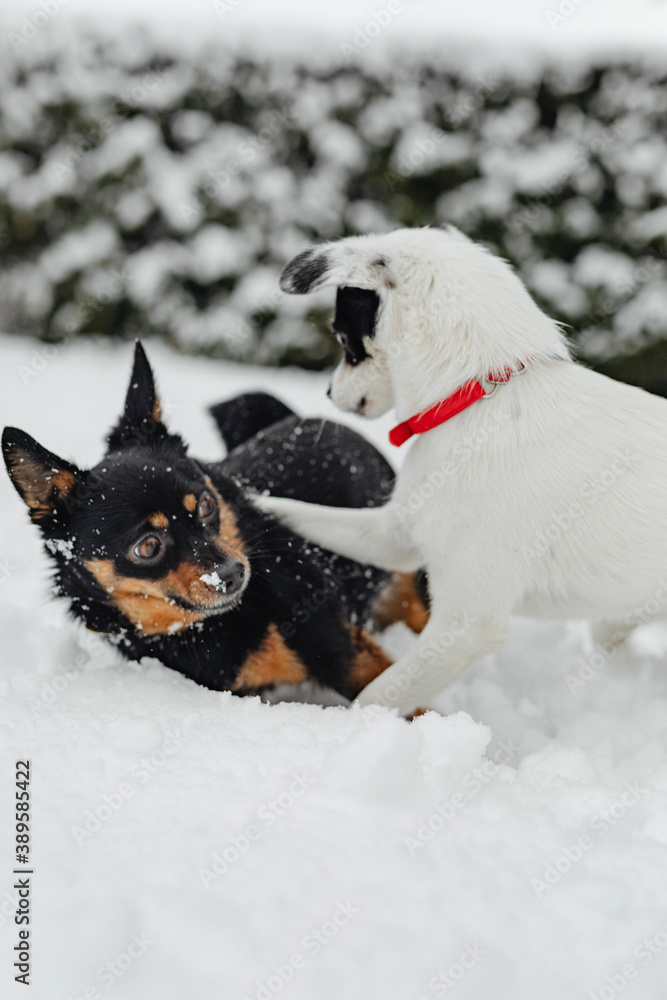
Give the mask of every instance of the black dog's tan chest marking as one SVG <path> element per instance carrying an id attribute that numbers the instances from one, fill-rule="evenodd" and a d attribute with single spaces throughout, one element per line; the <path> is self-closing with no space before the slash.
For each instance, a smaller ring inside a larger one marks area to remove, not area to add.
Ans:
<path id="1" fill-rule="evenodd" d="M 260 648 L 249 655 L 243 665 L 232 688 L 235 691 L 244 691 L 283 684 L 299 684 L 308 679 L 314 679 L 312 673 L 296 651 L 289 647 L 276 625 L 272 623 Z M 362 628 L 346 625 L 346 629 L 351 639 L 351 656 L 339 689 L 352 699 L 369 683 L 391 664 L 391 660 Z"/>
<path id="2" fill-rule="evenodd" d="M 308 671 L 298 655 L 287 644 L 273 622 L 269 627 L 266 637 L 260 649 L 248 656 L 237 677 L 232 689 L 236 691 L 283 684 L 300 684 L 308 678 Z"/>

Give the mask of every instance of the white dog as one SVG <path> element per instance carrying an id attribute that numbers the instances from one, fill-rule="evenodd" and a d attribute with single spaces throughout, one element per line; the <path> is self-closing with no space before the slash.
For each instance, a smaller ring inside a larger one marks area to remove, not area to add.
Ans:
<path id="1" fill-rule="evenodd" d="M 374 418 L 394 406 L 401 425 L 392 433 L 395 444 L 415 433 L 389 503 L 376 509 L 346 510 L 275 498 L 259 498 L 260 506 L 312 540 L 341 554 L 391 570 L 427 569 L 432 601 L 431 618 L 412 651 L 374 680 L 359 696 L 359 703 L 393 704 L 406 712 L 425 702 L 477 658 L 502 644 L 511 612 L 547 619 L 591 619 L 597 641 L 617 645 L 638 622 L 667 613 L 667 401 L 574 364 L 558 325 L 541 312 L 509 265 L 454 230 L 421 229 L 350 238 L 308 249 L 287 265 L 280 283 L 286 292 L 304 293 L 327 284 L 339 286 L 334 329 L 346 352 L 333 377 L 330 393 L 339 406 Z"/>

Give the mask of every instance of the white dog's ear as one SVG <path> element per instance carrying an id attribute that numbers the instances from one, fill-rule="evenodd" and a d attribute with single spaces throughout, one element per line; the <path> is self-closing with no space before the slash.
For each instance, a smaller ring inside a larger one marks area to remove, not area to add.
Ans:
<path id="1" fill-rule="evenodd" d="M 292 294 L 305 294 L 318 288 L 331 283 L 328 250 L 321 247 L 312 247 L 295 256 L 286 266 L 281 275 L 279 283 L 282 291 Z"/>
<path id="2" fill-rule="evenodd" d="M 394 288 L 396 283 L 386 257 L 364 244 L 364 238 L 352 237 L 335 242 L 309 248 L 296 256 L 283 270 L 280 280 L 280 287 L 285 293 L 304 294 L 326 286 L 351 286 L 365 289 Z"/>

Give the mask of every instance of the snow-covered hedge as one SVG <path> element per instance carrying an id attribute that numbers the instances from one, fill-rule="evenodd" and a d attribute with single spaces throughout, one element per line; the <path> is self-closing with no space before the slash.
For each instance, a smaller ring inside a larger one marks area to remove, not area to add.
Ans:
<path id="1" fill-rule="evenodd" d="M 655 370 L 667 336 L 664 237 L 667 233 L 667 91 L 660 68 L 638 64 L 547 66 L 482 72 L 464 59 L 432 61 L 427 55 L 323 65 L 284 56 L 246 58 L 211 49 L 192 57 L 159 51 L 144 39 L 113 44 L 85 35 L 74 45 L 23 45 L 0 65 L 0 329 L 56 339 L 91 332 L 121 336 L 158 332 L 183 347 L 240 359 L 321 367 L 332 359 L 333 344 L 325 329 L 331 293 L 305 299 L 282 297 L 276 282 L 283 262 L 312 240 L 407 225 L 452 222 L 509 258 L 547 311 L 569 325 L 584 357 L 598 364 L 631 353 L 637 360 L 624 374 L 660 390 Z"/>

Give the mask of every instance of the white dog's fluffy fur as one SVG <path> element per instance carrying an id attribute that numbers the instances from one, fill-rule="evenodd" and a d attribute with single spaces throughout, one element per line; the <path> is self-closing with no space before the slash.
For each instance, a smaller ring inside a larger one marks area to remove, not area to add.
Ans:
<path id="1" fill-rule="evenodd" d="M 509 265 L 454 230 L 418 229 L 347 239 L 308 250 L 288 265 L 281 284 L 286 291 L 305 292 L 325 284 L 375 290 L 379 297 L 375 334 L 363 340 L 369 358 L 354 367 L 342 361 L 333 378 L 331 394 L 340 407 L 376 417 L 394 405 L 399 422 L 445 398 L 468 381 L 507 367 L 526 370 L 436 429 L 413 438 L 390 501 L 380 509 L 346 510 L 263 497 L 260 506 L 319 544 L 347 556 L 391 570 L 427 569 L 432 600 L 431 619 L 411 651 L 371 683 L 359 696 L 359 703 L 391 704 L 406 712 L 425 702 L 477 658 L 502 644 L 511 612 L 547 619 L 590 618 L 599 642 L 619 643 L 638 622 L 667 614 L 667 454 L 667 402 L 640 390 L 608 379 L 573 362 L 557 324 L 541 312 Z"/>

